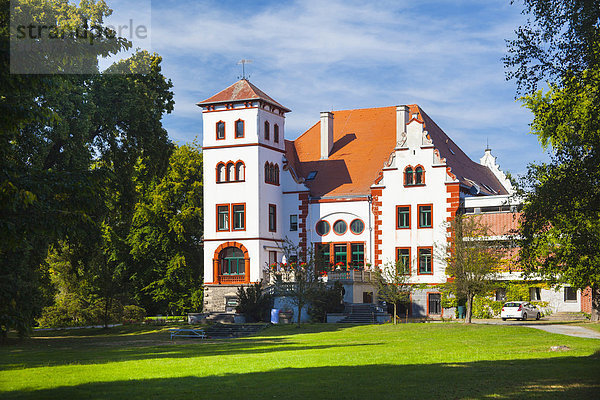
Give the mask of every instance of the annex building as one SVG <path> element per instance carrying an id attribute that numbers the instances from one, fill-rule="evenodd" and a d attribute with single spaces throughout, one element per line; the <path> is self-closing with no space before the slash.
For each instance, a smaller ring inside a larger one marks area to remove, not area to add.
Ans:
<path id="1" fill-rule="evenodd" d="M 488 148 L 479 162 L 472 161 L 417 104 L 386 107 L 322 112 L 316 123 L 294 141 L 285 139 L 285 114 L 291 111 L 243 78 L 220 92 L 199 103 L 203 114 L 204 210 L 204 277 L 205 287 L 204 310 L 210 312 L 232 312 L 235 306 L 237 287 L 264 279 L 265 267 L 283 261 L 283 243 L 288 241 L 321 257 L 317 268 L 344 283 L 346 303 L 372 303 L 377 301 L 371 282 L 370 267 L 391 264 L 400 259 L 412 282 L 426 288 L 412 291 L 410 311 L 412 316 L 444 316 L 440 293 L 435 286 L 447 281 L 444 262 L 438 255 L 452 236 L 448 223 L 458 211 L 483 215 L 500 238 L 515 226 L 514 213 L 516 204 L 511 203 L 511 185 Z M 581 294 L 575 290 L 564 294 L 547 294 L 557 309 L 580 311 Z M 506 279 L 518 278 L 519 272 L 506 271 Z"/>

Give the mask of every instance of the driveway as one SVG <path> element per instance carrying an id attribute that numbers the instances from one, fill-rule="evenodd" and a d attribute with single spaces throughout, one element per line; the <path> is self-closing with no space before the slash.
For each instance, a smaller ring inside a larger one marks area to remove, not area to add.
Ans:
<path id="1" fill-rule="evenodd" d="M 518 326 L 532 328 L 542 330 L 550 333 L 561 334 L 565 335 L 585 338 L 600 339 L 600 332 L 582 327 L 578 326 L 558 324 L 550 324 L 544 321 L 535 321 L 535 323 L 518 321 L 502 321 L 499 319 L 478 320 L 474 319 L 471 321 L 476 324 L 508 325 L 513 326 Z"/>

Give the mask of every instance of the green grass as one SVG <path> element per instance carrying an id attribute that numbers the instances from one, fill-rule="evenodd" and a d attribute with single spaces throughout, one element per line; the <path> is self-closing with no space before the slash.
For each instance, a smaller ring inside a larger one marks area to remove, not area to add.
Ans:
<path id="1" fill-rule="evenodd" d="M 600 391 L 600 340 L 569 337 L 516 326 L 447 324 L 413 324 L 347 327 L 336 325 L 279 326 L 266 329 L 257 336 L 234 340 L 201 342 L 195 339 L 170 341 L 166 327 L 127 326 L 109 329 L 39 332 L 33 338 L 0 347 L 0 399 L 54 399 L 95 398 L 126 399 L 274 399 L 316 399 L 321 398 L 354 399 L 421 398 L 598 398 Z M 570 351 L 556 352 L 548 350 L 555 345 L 569 346 Z"/>

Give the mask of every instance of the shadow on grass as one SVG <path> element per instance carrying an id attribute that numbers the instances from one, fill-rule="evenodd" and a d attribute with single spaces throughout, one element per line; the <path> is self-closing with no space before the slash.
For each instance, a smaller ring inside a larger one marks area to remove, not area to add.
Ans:
<path id="1" fill-rule="evenodd" d="M 377 365 L 278 369 L 264 372 L 202 377 L 192 376 L 135 380 L 135 371 L 131 375 L 131 379 L 107 382 L 98 382 L 40 390 L 2 392 L 3 399 L 108 399 L 125 398 L 129 400 L 154 398 L 173 399 L 188 399 L 192 398 L 221 399 L 243 398 L 248 399 L 366 399 L 431 398 L 452 399 L 497 397 L 502 398 L 529 398 L 534 399 L 567 398 L 596 399 L 600 391 L 600 360 L 597 356 L 503 361 L 488 361 L 464 363 L 419 365 Z"/>
<path id="2" fill-rule="evenodd" d="M 253 339 L 206 341 L 178 341 L 174 344 L 169 341 L 170 345 L 142 347 L 130 347 L 128 342 L 127 346 L 102 349 L 97 342 L 94 348 L 83 349 L 71 345 L 68 350 L 64 348 L 46 348 L 48 356 L 40 356 L 40 351 L 29 352 L 17 347 L 13 349 L 0 358 L 0 370 L 6 370 L 75 364 L 79 365 L 98 364 L 136 360 L 168 358 L 170 359 L 200 357 L 255 354 L 265 354 L 274 352 L 293 351 L 324 350 L 339 348 L 374 346 L 382 345 L 378 342 L 334 344 L 324 345 L 300 345 L 292 341 L 279 338 L 259 338 Z"/>

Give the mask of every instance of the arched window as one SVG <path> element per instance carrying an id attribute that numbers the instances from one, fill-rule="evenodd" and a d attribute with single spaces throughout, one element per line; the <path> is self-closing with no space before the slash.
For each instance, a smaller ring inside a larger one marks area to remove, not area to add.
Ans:
<path id="1" fill-rule="evenodd" d="M 227 164 L 226 181 L 228 181 L 229 182 L 234 180 L 235 178 L 235 168 L 234 164 L 230 162 L 230 163 Z"/>
<path id="2" fill-rule="evenodd" d="M 270 131 L 270 126 L 268 121 L 265 121 L 264 126 L 264 138 L 265 140 L 269 140 L 270 138 L 270 134 L 269 129 Z"/>
<path id="3" fill-rule="evenodd" d="M 405 185 L 412 185 L 414 184 L 413 175 L 413 170 L 411 166 L 407 166 L 405 170 L 405 175 L 404 179 L 405 181 Z"/>
<path id="4" fill-rule="evenodd" d="M 241 249 L 234 247 L 226 247 L 219 253 L 219 257 L 220 273 L 223 275 L 245 275 L 245 268 L 244 255 Z"/>
<path id="5" fill-rule="evenodd" d="M 225 166 L 223 163 L 219 163 L 217 166 L 217 182 L 225 182 L 226 180 Z"/>
<path id="6" fill-rule="evenodd" d="M 279 184 L 279 166 L 276 164 L 274 167 L 274 179 L 273 183 L 278 184 Z"/>
<path id="7" fill-rule="evenodd" d="M 279 143 L 279 128 L 278 124 L 275 124 L 274 126 L 273 135 L 274 141 L 275 143 Z"/>
<path id="8" fill-rule="evenodd" d="M 417 166 L 415 169 L 415 184 L 419 185 L 420 184 L 424 184 L 424 171 L 422 167 L 421 166 Z"/>
<path id="9" fill-rule="evenodd" d="M 236 173 L 235 175 L 236 181 L 244 181 L 245 179 L 245 166 L 243 162 L 239 161 L 236 164 Z"/>

